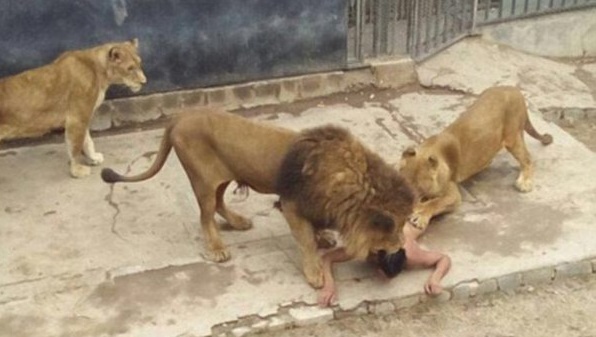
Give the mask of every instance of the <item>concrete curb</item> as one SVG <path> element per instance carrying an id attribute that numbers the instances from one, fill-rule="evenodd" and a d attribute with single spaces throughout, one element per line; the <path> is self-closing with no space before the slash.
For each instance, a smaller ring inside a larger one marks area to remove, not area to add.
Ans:
<path id="1" fill-rule="evenodd" d="M 373 86 L 379 88 L 398 88 L 418 82 L 413 60 L 409 58 L 396 59 L 376 62 L 371 63 L 359 68 L 349 70 L 274 79 L 218 87 L 153 94 L 149 95 L 105 101 L 97 110 L 91 125 L 91 131 L 102 131 L 116 127 L 150 121 L 169 116 L 182 108 L 220 106 L 228 110 L 283 103 L 289 103 L 305 99 L 326 96 L 334 93 L 355 91 L 364 87 Z"/>
<path id="2" fill-rule="evenodd" d="M 499 291 L 511 293 L 524 287 L 550 283 L 567 278 L 596 274 L 596 257 L 574 262 L 568 262 L 552 266 L 516 272 L 484 280 L 472 280 L 460 282 L 454 286 L 444 290 L 442 294 L 436 297 L 430 297 L 423 293 L 411 295 L 404 297 L 379 301 L 364 301 L 351 310 L 343 310 L 337 306 L 330 308 L 322 308 L 302 303 L 293 303 L 281 306 L 276 313 L 265 316 L 253 315 L 246 317 L 240 317 L 237 321 L 226 322 L 212 327 L 212 334 L 207 336 L 224 337 L 234 336 L 238 337 L 267 330 L 272 331 L 328 322 L 336 319 L 371 314 L 382 316 L 392 314 L 426 302 L 446 302 L 451 300 L 464 301 L 474 297 L 492 293 Z"/>

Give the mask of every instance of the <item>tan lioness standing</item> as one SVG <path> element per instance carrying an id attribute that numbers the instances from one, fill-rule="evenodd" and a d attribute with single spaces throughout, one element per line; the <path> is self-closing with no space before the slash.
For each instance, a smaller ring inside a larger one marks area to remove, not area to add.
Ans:
<path id="1" fill-rule="evenodd" d="M 16 75 L 0 79 L 0 140 L 40 136 L 54 129 L 64 128 L 70 164 L 70 172 L 73 177 L 81 177 L 89 175 L 91 170 L 86 164 L 97 165 L 103 161 L 103 154 L 96 152 L 89 131 L 89 125 L 95 109 L 104 101 L 105 93 L 109 86 L 115 84 L 124 84 L 136 93 L 147 81 L 141 67 L 141 60 L 138 54 L 138 40 L 134 40 L 120 43 L 108 43 L 92 48 L 65 52 L 50 64 L 23 72 Z"/>
<path id="2" fill-rule="evenodd" d="M 403 152 L 399 170 L 418 190 L 420 200 L 411 218 L 411 222 L 423 231 L 433 216 L 455 210 L 461 201 L 458 184 L 488 167 L 495 156 L 504 146 L 520 164 L 521 170 L 515 185 L 520 192 L 529 192 L 533 186 L 533 165 L 524 141 L 524 130 L 531 136 L 546 145 L 552 143 L 552 137 L 548 134 L 540 135 L 534 128 L 529 119 L 524 98 L 520 90 L 515 87 L 500 86 L 487 89 L 480 96 L 466 111 L 442 132 L 427 139 L 418 148 L 410 147 Z"/>

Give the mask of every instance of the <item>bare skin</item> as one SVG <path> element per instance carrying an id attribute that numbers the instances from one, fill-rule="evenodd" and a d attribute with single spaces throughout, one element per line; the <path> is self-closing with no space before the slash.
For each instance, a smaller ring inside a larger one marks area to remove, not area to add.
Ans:
<path id="1" fill-rule="evenodd" d="M 424 232 L 408 224 L 403 229 L 405 240 L 404 249 L 406 253 L 406 261 L 405 270 L 435 268 L 424 285 L 424 292 L 432 296 L 439 295 L 442 291 L 441 281 L 448 272 L 451 266 L 451 261 L 449 256 L 439 252 L 426 250 L 420 247 L 416 239 Z M 318 295 L 318 302 L 321 307 L 326 307 L 331 305 L 337 298 L 337 290 L 333 274 L 333 264 L 337 262 L 344 262 L 352 259 L 346 253 L 344 249 L 340 247 L 332 250 L 324 254 L 322 258 L 322 265 L 324 277 L 324 284 Z M 378 270 L 381 277 L 387 280 L 389 280 L 382 271 Z"/>

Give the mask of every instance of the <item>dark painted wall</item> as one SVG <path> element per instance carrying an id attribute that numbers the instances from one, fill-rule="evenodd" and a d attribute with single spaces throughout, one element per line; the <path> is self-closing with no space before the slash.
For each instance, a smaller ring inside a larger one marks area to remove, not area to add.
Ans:
<path id="1" fill-rule="evenodd" d="M 209 86 L 343 68 L 346 64 L 346 0 L 0 0 L 0 78 L 49 62 L 64 50 L 88 47 L 110 41 L 139 38 L 141 55 L 149 83 L 139 94 Z M 123 91 L 113 91 L 110 96 L 129 95 Z"/>

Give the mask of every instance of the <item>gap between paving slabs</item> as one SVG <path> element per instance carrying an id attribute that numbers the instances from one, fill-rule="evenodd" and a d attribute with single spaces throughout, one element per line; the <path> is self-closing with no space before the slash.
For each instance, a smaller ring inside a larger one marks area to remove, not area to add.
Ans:
<path id="1" fill-rule="evenodd" d="M 564 263 L 554 266 L 528 270 L 484 280 L 475 279 L 461 282 L 450 288 L 446 288 L 441 295 L 433 297 L 420 293 L 404 297 L 377 301 L 365 301 L 353 308 L 343 310 L 337 305 L 327 308 L 309 305 L 301 302 L 281 305 L 275 314 L 263 316 L 253 315 L 242 317 L 235 321 L 226 322 L 213 326 L 211 336 L 243 336 L 249 333 L 257 333 L 263 331 L 274 331 L 323 323 L 336 319 L 369 314 L 384 316 L 400 311 L 425 302 L 444 302 L 452 300 L 464 301 L 474 297 L 501 291 L 508 293 L 512 293 L 522 288 L 545 284 L 571 277 L 576 277 L 596 274 L 596 256 L 592 258 L 575 262 Z"/>

